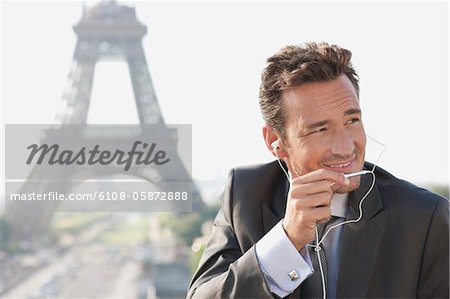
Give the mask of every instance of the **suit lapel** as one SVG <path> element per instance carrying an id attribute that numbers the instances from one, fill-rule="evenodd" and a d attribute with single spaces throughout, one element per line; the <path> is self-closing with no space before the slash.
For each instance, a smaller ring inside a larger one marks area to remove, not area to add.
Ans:
<path id="1" fill-rule="evenodd" d="M 347 224 L 344 227 L 341 243 L 341 252 L 339 264 L 339 272 L 337 288 L 337 296 L 346 298 L 349 297 L 365 297 L 375 264 L 377 257 L 379 247 L 382 241 L 387 217 L 387 212 L 382 210 L 382 201 L 376 184 L 363 203 L 363 217 L 360 222 Z M 359 217 L 358 205 L 360 201 L 369 189 L 372 182 L 372 176 L 366 175 L 361 178 L 361 183 L 360 188 L 349 194 L 349 204 L 348 219 L 355 219 Z"/>
<path id="2" fill-rule="evenodd" d="M 289 183 L 283 175 L 281 178 L 281 183 L 276 184 L 276 188 L 273 193 L 273 196 L 266 197 L 271 201 L 262 203 L 262 212 L 263 218 L 262 218 L 264 230 L 264 235 L 280 221 L 283 217 L 285 212 L 286 206 L 287 196 L 289 188 Z"/>

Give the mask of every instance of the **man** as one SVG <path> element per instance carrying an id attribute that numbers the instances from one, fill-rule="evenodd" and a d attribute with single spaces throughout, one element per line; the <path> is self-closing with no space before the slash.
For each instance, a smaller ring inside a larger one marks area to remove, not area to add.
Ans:
<path id="1" fill-rule="evenodd" d="M 215 220 L 213 231 L 189 290 L 188 298 L 337 298 L 449 298 L 449 211 L 448 200 L 395 177 L 380 168 L 364 162 L 366 139 L 359 102 L 358 78 L 350 60 L 351 51 L 324 43 L 311 43 L 303 46 L 287 46 L 270 58 L 262 76 L 260 92 L 260 106 L 266 124 L 262 130 L 267 147 L 280 162 L 233 169 L 229 175 L 224 192 L 222 207 Z M 369 173 L 348 178 L 344 175 L 361 171 L 366 168 Z M 329 230 L 323 239 L 323 231 Z"/>

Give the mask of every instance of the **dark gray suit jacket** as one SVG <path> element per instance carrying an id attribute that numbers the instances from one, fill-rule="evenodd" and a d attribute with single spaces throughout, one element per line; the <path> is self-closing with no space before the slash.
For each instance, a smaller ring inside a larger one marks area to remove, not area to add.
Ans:
<path id="1" fill-rule="evenodd" d="M 337 295 L 340 298 L 449 298 L 449 207 L 448 200 L 435 194 L 398 179 L 378 167 L 376 172 L 376 185 L 365 201 L 363 207 L 363 219 L 358 223 L 345 225 L 342 236 Z M 284 215 L 289 184 L 276 161 L 269 164 L 233 169 L 227 180 L 223 198 L 222 208 L 215 219 L 213 230 L 198 268 L 191 283 L 187 298 L 273 298 L 263 278 L 255 253 L 254 244 L 266 234 Z M 372 175 L 362 176 L 360 188 L 349 194 L 349 219 L 355 219 L 358 215 L 357 205 L 372 183 Z M 288 298 L 299 298 L 300 287 Z"/>

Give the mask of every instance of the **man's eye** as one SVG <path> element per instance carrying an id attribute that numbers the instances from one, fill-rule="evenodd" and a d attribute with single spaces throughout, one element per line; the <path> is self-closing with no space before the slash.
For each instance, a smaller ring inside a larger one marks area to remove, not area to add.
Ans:
<path id="1" fill-rule="evenodd" d="M 311 134 L 324 132 L 328 129 L 324 127 L 320 128 L 318 128 L 312 131 Z"/>
<path id="2" fill-rule="evenodd" d="M 356 123 L 360 121 L 360 118 L 354 118 L 350 119 L 347 123 L 352 124 Z"/>

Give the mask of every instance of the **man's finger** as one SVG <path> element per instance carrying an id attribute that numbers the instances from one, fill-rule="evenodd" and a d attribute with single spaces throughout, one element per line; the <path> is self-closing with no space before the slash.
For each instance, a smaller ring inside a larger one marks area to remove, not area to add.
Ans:
<path id="1" fill-rule="evenodd" d="M 335 185 L 344 186 L 348 185 L 350 183 L 349 179 L 345 178 L 344 174 L 329 170 L 325 169 L 319 169 L 314 171 L 313 171 L 301 176 L 292 179 L 292 183 L 308 183 L 315 182 L 323 180 L 328 180 L 331 186 L 331 184 Z"/>
<path id="2" fill-rule="evenodd" d="M 307 195 L 310 195 L 323 192 L 328 192 L 331 196 L 333 195 L 333 191 L 328 180 L 324 180 L 320 181 L 302 184 L 293 183 L 290 190 L 292 198 L 293 197 L 299 197 Z"/>
<path id="3" fill-rule="evenodd" d="M 331 197 L 328 192 L 320 192 L 322 193 L 317 193 L 297 200 L 295 204 L 297 209 L 305 209 L 329 206 L 331 205 Z"/>

